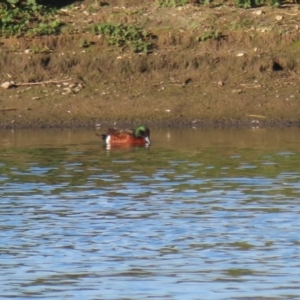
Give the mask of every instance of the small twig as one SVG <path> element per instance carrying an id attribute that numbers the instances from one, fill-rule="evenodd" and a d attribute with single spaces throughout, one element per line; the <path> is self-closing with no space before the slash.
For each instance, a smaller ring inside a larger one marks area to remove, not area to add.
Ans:
<path id="1" fill-rule="evenodd" d="M 14 86 L 23 86 L 40 85 L 53 84 L 57 84 L 73 80 L 71 79 L 65 79 L 63 80 L 51 80 L 39 82 L 23 83 L 15 83 Z"/>
<path id="2" fill-rule="evenodd" d="M 282 84 L 287 85 L 293 85 L 294 87 L 295 83 L 293 82 L 285 82 Z"/>
<path id="3" fill-rule="evenodd" d="M 261 88 L 261 85 L 259 84 L 239 84 L 242 86 L 248 88 Z"/>
<path id="4" fill-rule="evenodd" d="M 245 116 L 249 117 L 254 118 L 266 119 L 266 116 L 253 114 L 248 114 Z"/>
<path id="5" fill-rule="evenodd" d="M 284 14 L 292 16 L 296 16 L 299 14 L 297 13 L 293 13 L 281 12 Z"/>
<path id="6" fill-rule="evenodd" d="M 18 109 L 16 108 L 2 108 L 4 109 L 0 109 L 1 112 L 12 111 L 14 111 Z"/>
<path id="7" fill-rule="evenodd" d="M 171 86 L 185 86 L 185 83 L 169 83 L 166 85 Z"/>

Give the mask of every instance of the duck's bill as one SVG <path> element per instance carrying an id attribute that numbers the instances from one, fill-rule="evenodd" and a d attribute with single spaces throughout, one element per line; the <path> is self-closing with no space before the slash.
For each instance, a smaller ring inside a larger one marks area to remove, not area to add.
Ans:
<path id="1" fill-rule="evenodd" d="M 145 140 L 146 144 L 150 145 L 149 144 L 151 143 L 149 137 L 145 137 Z"/>

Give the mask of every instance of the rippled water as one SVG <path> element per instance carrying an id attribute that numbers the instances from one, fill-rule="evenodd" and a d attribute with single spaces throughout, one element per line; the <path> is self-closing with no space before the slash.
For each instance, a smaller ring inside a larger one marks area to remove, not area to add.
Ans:
<path id="1" fill-rule="evenodd" d="M 117 149 L 105 150 L 92 131 L 0 131 L 0 164 L 0 289 L 1 299 L 167 299 L 300 299 L 300 221 L 300 133 L 300 129 L 214 130 L 187 129 L 183 130 L 155 129 L 151 131 L 153 143 L 150 148 Z"/>

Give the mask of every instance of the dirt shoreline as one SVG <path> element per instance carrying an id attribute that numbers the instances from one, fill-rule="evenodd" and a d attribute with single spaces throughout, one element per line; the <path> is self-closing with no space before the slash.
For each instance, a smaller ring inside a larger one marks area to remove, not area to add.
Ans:
<path id="1" fill-rule="evenodd" d="M 299 76 L 300 62 L 300 41 L 299 36 L 300 12 L 296 3 L 276 10 L 266 7 L 246 10 L 232 7 L 206 7 L 198 5 L 188 5 L 182 8 L 157 8 L 154 3 L 145 5 L 133 0 L 122 6 L 123 1 L 112 1 L 108 6 L 88 9 L 95 1 L 87 1 L 76 7 L 65 8 L 65 13 L 58 12 L 65 25 L 72 24 L 74 33 L 66 31 L 57 36 L 9 38 L 0 38 L 0 83 L 13 82 L 19 86 L 0 90 L 0 128 L 50 128 L 132 126 L 142 123 L 152 127 L 271 127 L 300 126 Z M 106 38 L 83 30 L 85 25 L 109 21 L 136 24 L 152 34 L 154 48 L 149 54 L 134 53 L 127 47 L 121 49 L 108 45 Z M 52 80 L 59 81 L 67 79 L 67 82 L 48 83 Z"/>

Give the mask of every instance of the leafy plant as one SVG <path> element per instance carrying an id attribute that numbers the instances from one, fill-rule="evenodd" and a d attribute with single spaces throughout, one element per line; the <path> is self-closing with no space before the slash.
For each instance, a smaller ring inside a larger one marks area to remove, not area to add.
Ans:
<path id="1" fill-rule="evenodd" d="M 197 42 L 209 40 L 210 39 L 215 40 L 219 40 L 221 38 L 222 34 L 216 30 L 211 30 L 204 32 L 201 36 L 197 36 L 196 39 Z"/>
<path id="2" fill-rule="evenodd" d="M 54 10 L 38 4 L 35 0 L 25 0 L 21 1 L 17 0 L 7 0 L 0 4 L 0 35 L 5 36 L 19 36 L 27 34 L 36 34 L 41 35 L 57 33 L 61 24 L 59 20 L 54 18 Z"/>
<path id="3" fill-rule="evenodd" d="M 20 0 L 7 0 L 5 1 L 4 0 L 4 4 L 6 1 L 6 3 L 10 4 L 15 5 L 21 2 Z"/>
<path id="4" fill-rule="evenodd" d="M 236 20 L 230 23 L 230 29 L 235 30 L 245 29 L 250 28 L 255 25 L 253 20 L 249 19 L 240 19 Z"/>
<path id="5" fill-rule="evenodd" d="M 256 5 L 255 0 L 236 0 L 236 5 L 237 7 L 248 8 L 255 7 Z"/>
<path id="6" fill-rule="evenodd" d="M 29 32 L 32 32 L 33 34 L 40 35 L 47 35 L 54 34 L 58 33 L 60 29 L 61 23 L 58 19 L 55 19 L 55 20 L 45 23 L 40 23 L 36 28 L 32 28 Z"/>
<path id="7" fill-rule="evenodd" d="M 269 3 L 269 5 L 275 7 L 279 7 L 282 3 L 282 1 L 280 0 L 270 0 Z"/>
<path id="8" fill-rule="evenodd" d="M 186 0 L 157 0 L 156 2 L 159 7 L 174 7 L 183 6 L 187 4 L 189 2 Z"/>
<path id="9" fill-rule="evenodd" d="M 282 4 L 282 0 L 236 0 L 236 5 L 237 7 L 248 8 L 256 7 L 257 6 L 266 4 L 270 6 L 277 7 L 281 5 Z"/>
<path id="10" fill-rule="evenodd" d="M 91 31 L 95 34 L 101 34 L 107 37 L 109 45 L 116 45 L 123 48 L 124 47 L 129 46 L 133 52 L 142 52 L 146 53 L 150 51 L 152 44 L 150 41 L 150 37 L 148 33 L 140 28 L 132 25 L 115 24 L 107 23 L 103 23 L 92 27 Z"/>

